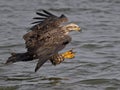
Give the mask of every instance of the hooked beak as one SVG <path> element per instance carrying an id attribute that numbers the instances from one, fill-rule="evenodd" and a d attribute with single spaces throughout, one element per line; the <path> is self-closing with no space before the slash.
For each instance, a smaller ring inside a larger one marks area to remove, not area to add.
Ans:
<path id="1" fill-rule="evenodd" d="M 76 30 L 76 31 L 81 32 L 82 30 L 79 26 Z"/>

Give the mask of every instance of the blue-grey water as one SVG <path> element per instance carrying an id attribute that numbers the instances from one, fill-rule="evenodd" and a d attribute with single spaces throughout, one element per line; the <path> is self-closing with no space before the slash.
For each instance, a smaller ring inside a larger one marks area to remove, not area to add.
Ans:
<path id="1" fill-rule="evenodd" d="M 120 90 L 120 0 L 0 0 L 0 90 Z M 34 71 L 35 66 L 38 61 L 23 62 L 19 62 L 12 64 L 8 65 L 4 65 L 11 52 L 24 52 L 26 51 L 23 38 L 22 37 L 29 29 L 31 26 L 30 22 L 33 22 L 32 18 L 36 16 L 35 13 L 37 10 L 41 10 L 43 9 L 50 11 L 57 15 L 64 14 L 68 17 L 70 22 L 74 22 L 78 24 L 83 30 L 81 33 L 73 32 L 70 34 L 73 38 L 72 42 L 63 51 L 76 47 L 75 50 L 77 53 L 75 59 L 66 60 L 62 63 L 60 65 L 54 66 L 48 61 L 36 74 Z"/>

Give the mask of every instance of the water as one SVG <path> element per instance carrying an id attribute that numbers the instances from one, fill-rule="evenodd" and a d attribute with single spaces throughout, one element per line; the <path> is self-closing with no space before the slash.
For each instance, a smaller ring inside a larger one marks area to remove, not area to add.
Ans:
<path id="1" fill-rule="evenodd" d="M 120 90 L 120 29 L 120 0 L 0 0 L 0 58 L 0 90 L 57 90 Z M 75 32 L 71 33 L 73 39 L 66 49 L 67 50 L 73 47 L 78 47 L 74 50 L 78 52 L 75 59 L 70 60 L 66 60 L 61 64 L 57 66 L 52 66 L 48 61 L 36 74 L 34 70 L 37 61 L 25 62 L 19 62 L 12 64 L 8 65 L 4 65 L 6 59 L 10 56 L 10 52 L 22 52 L 26 51 L 25 48 L 24 41 L 22 37 L 29 29 L 31 26 L 32 18 L 36 16 L 35 12 L 40 9 L 45 9 L 50 11 L 58 15 L 63 14 L 67 15 L 70 21 L 76 23 L 84 30 L 80 33 Z"/>

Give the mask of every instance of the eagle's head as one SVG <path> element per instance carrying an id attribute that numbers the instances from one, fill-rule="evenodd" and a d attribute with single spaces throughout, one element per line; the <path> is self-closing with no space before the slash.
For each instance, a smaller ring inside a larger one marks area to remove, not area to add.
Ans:
<path id="1" fill-rule="evenodd" d="M 75 31 L 81 31 L 81 29 L 77 24 L 71 23 L 69 24 L 64 26 L 66 32 Z"/>

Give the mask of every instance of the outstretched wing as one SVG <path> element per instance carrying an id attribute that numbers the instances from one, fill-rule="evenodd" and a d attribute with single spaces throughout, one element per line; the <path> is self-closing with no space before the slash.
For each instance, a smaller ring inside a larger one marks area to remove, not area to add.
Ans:
<path id="1" fill-rule="evenodd" d="M 60 17 L 57 16 L 47 11 L 43 10 L 43 12 L 37 12 L 36 14 L 40 16 L 38 17 L 33 18 L 39 21 L 33 22 L 35 25 L 30 29 L 32 30 L 23 36 L 23 37 L 25 41 L 26 47 L 28 50 L 28 52 L 35 52 L 33 50 L 35 49 L 35 45 L 38 43 L 38 39 L 40 41 L 41 36 L 42 38 L 44 34 L 50 32 L 50 31 L 56 29 L 54 28 L 58 28 L 61 24 L 62 23 L 69 21 L 68 20 L 66 16 L 62 14 Z M 41 42 L 45 42 L 43 41 L 41 41 Z"/>
<path id="2" fill-rule="evenodd" d="M 39 59 L 39 60 L 36 66 L 35 71 L 36 72 L 48 59 L 56 53 L 57 53 L 65 47 L 67 43 L 68 44 L 71 40 L 71 38 L 67 35 L 61 35 L 63 36 L 59 35 L 56 34 L 56 36 L 53 35 L 53 36 L 49 38 L 49 39 L 42 47 L 38 47 L 36 53 Z"/>
<path id="3" fill-rule="evenodd" d="M 57 16 L 45 10 L 42 11 L 44 12 L 36 12 L 37 15 L 39 15 L 39 17 L 35 17 L 32 19 L 38 20 L 32 23 L 33 24 L 37 24 L 35 25 L 30 29 L 32 30 L 36 30 L 41 32 L 45 31 L 44 32 L 48 30 L 49 29 L 50 31 L 52 27 L 53 28 L 54 26 L 54 28 L 60 26 L 62 22 L 63 23 L 68 21 L 68 20 L 66 16 L 62 14 L 60 17 Z"/>

